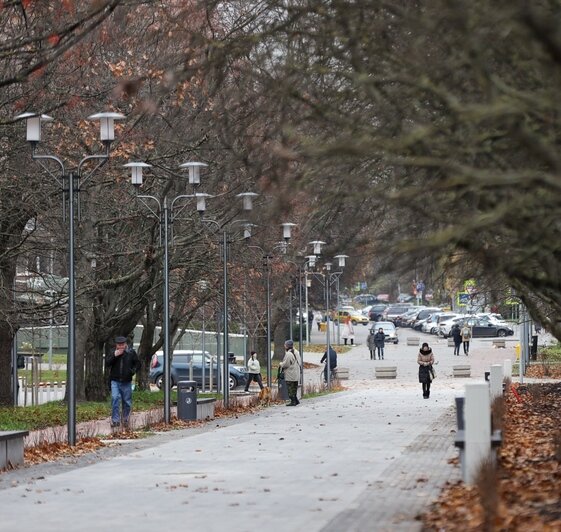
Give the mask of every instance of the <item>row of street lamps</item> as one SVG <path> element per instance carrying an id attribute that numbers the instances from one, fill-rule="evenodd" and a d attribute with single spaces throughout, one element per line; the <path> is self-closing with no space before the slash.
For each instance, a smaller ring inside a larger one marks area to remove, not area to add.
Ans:
<path id="1" fill-rule="evenodd" d="M 68 388 L 68 443 L 74 446 L 76 442 L 76 336 L 75 231 L 76 208 L 80 217 L 79 198 L 80 188 L 109 158 L 111 144 L 115 137 L 114 122 L 125 118 L 121 113 L 108 112 L 94 114 L 87 118 L 100 121 L 100 139 L 105 148 L 105 153 L 83 157 L 75 170 L 68 171 L 60 158 L 54 155 L 37 153 L 37 147 L 41 139 L 41 123 L 52 121 L 51 116 L 35 113 L 23 113 L 15 118 L 27 121 L 27 140 L 31 145 L 33 158 L 50 175 L 63 191 L 63 209 L 64 219 L 68 219 L 68 255 L 69 291 L 67 384 Z M 223 308 L 223 365 L 222 385 L 225 408 L 229 407 L 228 326 L 228 260 L 229 228 L 235 223 L 242 223 L 245 238 L 250 238 L 252 225 L 244 220 L 236 220 L 227 226 L 203 217 L 210 194 L 197 192 L 196 188 L 200 185 L 200 172 L 207 164 L 199 162 L 186 162 L 179 167 L 188 170 L 188 181 L 193 190 L 193 194 L 180 194 L 172 198 L 164 197 L 162 201 L 153 195 L 139 194 L 138 190 L 143 185 L 143 171 L 151 167 L 147 162 L 129 162 L 123 166 L 131 169 L 131 183 L 135 187 L 137 198 L 160 223 L 160 244 L 164 247 L 163 261 L 164 283 L 163 299 L 164 375 L 164 422 L 171 423 L 171 385 L 170 310 L 169 277 L 169 247 L 172 223 L 187 205 L 178 202 L 193 200 L 203 223 L 215 224 L 222 234 L 223 288 L 224 295 Z M 271 298 L 270 275 L 270 262 L 272 255 L 259 248 L 263 252 L 266 270 L 267 342 L 267 385 L 271 386 Z M 320 278 L 320 274 L 309 269 L 314 268 L 317 258 L 321 253 L 322 241 L 312 241 L 313 255 L 307 256 L 305 265 L 306 309 L 308 313 L 308 274 Z M 329 289 L 333 279 L 337 280 L 342 272 L 330 273 L 331 263 L 325 263 L 325 274 L 327 329 L 326 341 L 329 355 L 330 342 L 329 331 Z M 277 247 L 285 253 L 295 223 L 287 222 L 281 224 L 284 241 Z M 242 201 L 242 210 L 246 212 L 252 210 L 253 200 L 258 194 L 251 192 L 236 194 Z M 43 161 L 54 161 L 60 166 L 60 175 L 52 171 Z M 98 164 L 86 174 L 84 164 L 96 160 Z M 338 255 L 340 266 L 344 265 L 344 255 Z M 302 311 L 300 298 L 300 322 L 302 331 Z M 299 279 L 302 283 L 302 270 L 299 266 Z M 306 337 L 309 343 L 309 330 Z"/>

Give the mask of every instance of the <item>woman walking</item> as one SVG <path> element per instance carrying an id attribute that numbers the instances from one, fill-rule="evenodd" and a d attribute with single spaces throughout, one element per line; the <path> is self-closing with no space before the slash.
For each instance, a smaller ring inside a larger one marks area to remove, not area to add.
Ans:
<path id="1" fill-rule="evenodd" d="M 375 334 L 374 339 L 375 346 L 377 351 L 378 359 L 384 359 L 385 334 L 383 330 L 383 328 L 379 328 L 378 332 Z"/>
<path id="2" fill-rule="evenodd" d="M 422 384 L 423 398 L 428 399 L 430 396 L 430 388 L 432 377 L 432 366 L 434 363 L 434 356 L 432 350 L 427 343 L 423 343 L 418 355 L 419 373 L 419 382 Z"/>

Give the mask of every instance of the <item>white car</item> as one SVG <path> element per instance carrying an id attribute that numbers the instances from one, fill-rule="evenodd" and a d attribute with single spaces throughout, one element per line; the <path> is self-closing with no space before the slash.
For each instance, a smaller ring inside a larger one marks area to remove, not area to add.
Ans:
<path id="1" fill-rule="evenodd" d="M 450 335 L 451 330 L 454 325 L 462 321 L 466 316 L 459 315 L 459 316 L 449 319 L 444 321 L 439 324 L 439 329 L 438 334 L 443 337 L 448 338 Z"/>
<path id="2" fill-rule="evenodd" d="M 394 344 L 398 344 L 398 340 L 396 328 L 393 322 L 384 321 L 380 322 L 377 322 L 372 326 L 371 331 L 374 333 L 378 332 L 381 327 L 385 336 L 385 342 L 393 342 Z"/>

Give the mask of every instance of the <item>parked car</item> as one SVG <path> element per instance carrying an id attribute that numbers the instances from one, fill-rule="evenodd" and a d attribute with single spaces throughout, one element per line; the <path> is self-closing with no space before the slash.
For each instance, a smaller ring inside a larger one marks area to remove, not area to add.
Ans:
<path id="1" fill-rule="evenodd" d="M 379 321 L 381 318 L 385 309 L 386 309 L 387 305 L 382 303 L 383 304 L 377 303 L 379 304 L 373 304 L 368 313 L 368 317 L 370 321 Z"/>
<path id="2" fill-rule="evenodd" d="M 426 320 L 433 314 L 442 310 L 437 307 L 429 307 L 420 310 L 415 318 L 412 323 L 412 327 L 413 329 L 421 331 L 423 323 Z"/>
<path id="3" fill-rule="evenodd" d="M 389 321 L 395 324 L 395 320 L 403 314 L 404 314 L 410 309 L 411 305 L 407 304 L 398 304 L 396 305 L 391 305 L 384 310 L 383 317 L 383 321 Z"/>
<path id="4" fill-rule="evenodd" d="M 202 365 L 203 355 L 202 351 L 190 350 L 176 350 L 173 354 L 171 368 L 171 376 L 172 386 L 183 380 L 189 380 L 190 374 L 190 368 L 192 364 L 193 380 L 197 382 L 197 387 L 202 387 Z M 164 364 L 164 359 L 163 352 L 159 351 L 153 355 L 151 360 L 149 378 L 151 383 L 155 384 L 160 390 L 163 386 Z M 248 376 L 245 367 L 230 363 L 229 366 L 229 390 L 246 384 Z M 214 359 L 212 366 L 214 372 L 213 379 L 215 383 L 216 377 L 216 360 L 207 352 L 205 354 L 205 380 L 208 386 L 210 382 L 211 364 L 211 358 Z"/>
<path id="5" fill-rule="evenodd" d="M 461 327 L 465 323 L 472 328 L 472 337 L 476 338 L 479 337 L 502 337 L 514 335 L 514 330 L 509 325 L 503 324 L 499 324 L 490 320 L 488 317 L 470 317 L 460 324 Z"/>
<path id="6" fill-rule="evenodd" d="M 466 317 L 459 314 L 457 317 L 450 318 L 446 320 L 440 322 L 438 334 L 443 337 L 448 338 L 450 335 L 452 327 L 457 324 L 460 325 Z"/>
<path id="7" fill-rule="evenodd" d="M 353 310 L 352 311 L 346 310 L 339 310 L 339 312 L 334 315 L 333 320 L 336 325 L 340 320 L 343 324 L 349 316 L 351 319 L 351 323 L 354 325 L 361 324 L 365 326 L 369 323 L 368 317 L 363 315 L 359 311 Z"/>
<path id="8" fill-rule="evenodd" d="M 378 301 L 377 297 L 375 295 L 367 294 L 361 294 L 359 295 L 354 297 L 353 300 L 357 305 L 372 305 L 377 303 Z"/>
<path id="9" fill-rule="evenodd" d="M 385 321 L 375 322 L 371 329 L 375 334 L 382 327 L 385 337 L 385 342 L 392 342 L 397 345 L 399 340 L 398 340 L 396 327 L 393 322 Z"/>
<path id="10" fill-rule="evenodd" d="M 396 321 L 396 326 L 401 327 L 411 327 L 411 323 L 415 318 L 418 313 L 423 307 L 419 307 L 415 306 L 410 308 L 407 312 L 401 315 Z"/>

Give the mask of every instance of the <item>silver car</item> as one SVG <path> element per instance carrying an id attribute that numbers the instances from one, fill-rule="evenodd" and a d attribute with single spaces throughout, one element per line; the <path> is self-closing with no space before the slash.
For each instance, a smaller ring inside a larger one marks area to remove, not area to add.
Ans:
<path id="1" fill-rule="evenodd" d="M 385 336 L 385 342 L 391 342 L 398 345 L 398 340 L 396 327 L 395 327 L 394 323 L 386 321 L 376 322 L 373 326 L 371 330 L 374 334 L 379 331 L 380 327 L 383 331 Z"/>

